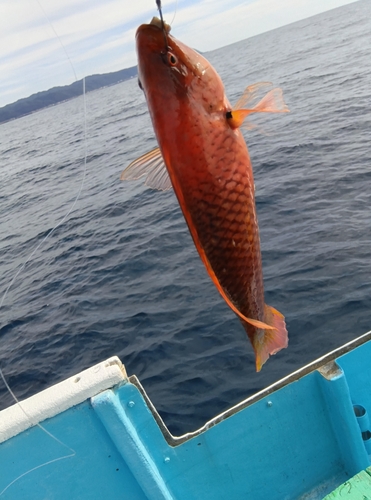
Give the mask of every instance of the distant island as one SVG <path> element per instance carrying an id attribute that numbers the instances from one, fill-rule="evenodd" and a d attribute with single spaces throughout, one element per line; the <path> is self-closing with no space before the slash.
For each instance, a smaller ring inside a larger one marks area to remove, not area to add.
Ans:
<path id="1" fill-rule="evenodd" d="M 26 115 L 41 109 L 67 100 L 78 96 L 82 94 L 82 79 L 69 85 L 64 86 L 54 87 L 46 91 L 42 91 L 25 98 L 20 99 L 15 102 L 0 108 L 0 123 Z M 119 71 L 105 74 L 98 74 L 89 76 L 85 78 L 85 91 L 89 92 L 107 86 L 113 85 L 129 79 L 137 75 L 137 66 L 133 66 Z"/>

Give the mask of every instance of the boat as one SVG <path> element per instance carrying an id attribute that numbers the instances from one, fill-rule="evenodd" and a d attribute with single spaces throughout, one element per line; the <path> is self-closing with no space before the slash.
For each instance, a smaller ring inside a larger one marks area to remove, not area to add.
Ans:
<path id="1" fill-rule="evenodd" d="M 351 490 L 353 499 L 363 499 L 371 496 L 354 496 L 359 483 L 371 493 L 370 459 L 371 451 L 371 331 L 327 354 L 213 418 L 198 430 L 178 437 L 171 435 L 136 376 L 129 376 L 118 357 L 112 357 L 27 399 L 0 412 L 0 499 L 7 499 L 64 499 L 193 500 L 245 499 L 260 500 L 305 500 L 342 498 Z"/>

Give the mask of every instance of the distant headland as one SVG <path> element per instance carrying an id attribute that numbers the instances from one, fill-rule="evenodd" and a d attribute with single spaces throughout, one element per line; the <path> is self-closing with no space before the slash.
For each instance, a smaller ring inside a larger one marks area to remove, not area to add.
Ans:
<path id="1" fill-rule="evenodd" d="M 82 91 L 82 79 L 69 85 L 64 86 L 54 87 L 46 91 L 42 91 L 25 98 L 20 99 L 15 102 L 0 108 L 0 123 L 15 119 L 41 109 L 81 95 Z M 85 78 L 85 85 L 86 93 L 106 86 L 113 85 L 129 79 L 137 75 L 137 66 L 133 66 L 119 71 L 105 74 L 98 74 L 89 76 Z"/>

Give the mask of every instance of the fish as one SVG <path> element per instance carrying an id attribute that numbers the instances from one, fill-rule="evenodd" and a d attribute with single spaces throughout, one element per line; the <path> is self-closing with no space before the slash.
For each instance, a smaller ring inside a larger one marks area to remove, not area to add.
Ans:
<path id="1" fill-rule="evenodd" d="M 246 118 L 253 113 L 277 113 L 289 111 L 283 99 L 282 90 L 278 88 L 271 89 L 262 98 L 258 98 L 260 92 L 272 87 L 270 83 L 262 82 L 248 86 L 233 108 L 228 101 L 221 78 L 206 58 L 171 35 L 170 27 L 162 18 L 154 17 L 150 23 L 139 26 L 136 33 L 136 47 L 138 59 L 138 82 L 145 95 L 158 146 L 132 162 L 121 174 L 121 180 L 133 180 L 144 176 L 147 186 L 161 190 L 173 188 L 199 255 L 212 281 L 228 305 L 239 317 L 255 352 L 256 371 L 260 371 L 269 356 L 288 346 L 288 336 L 284 316 L 274 308 L 265 304 L 259 231 L 255 203 L 255 189 L 252 166 L 247 146 L 241 130 Z"/>

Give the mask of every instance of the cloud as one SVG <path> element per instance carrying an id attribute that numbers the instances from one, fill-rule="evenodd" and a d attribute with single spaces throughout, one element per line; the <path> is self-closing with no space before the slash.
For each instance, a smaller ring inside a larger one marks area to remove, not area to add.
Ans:
<path id="1" fill-rule="evenodd" d="M 203 51 L 212 50 L 238 41 L 288 24 L 353 1 L 349 0 L 254 0 L 247 1 L 237 0 L 221 0 L 214 2 L 208 0 L 188 8 L 182 6 L 177 14 L 173 32 L 177 29 L 176 36 L 186 43 Z M 213 4 L 212 11 L 209 3 Z"/>
<path id="2" fill-rule="evenodd" d="M 67 0 L 63 1 L 57 0 L 48 4 L 45 10 L 48 21 L 36 2 L 19 0 L 11 1 L 3 0 L 5 13 L 0 20 L 0 30 L 2 34 L 2 42 L 0 48 L 0 73 L 7 76 L 0 81 L 0 106 L 35 92 L 55 86 L 71 83 L 75 78 L 68 61 L 70 59 L 79 78 L 88 74 L 106 71 L 113 71 L 135 64 L 134 41 L 134 33 L 135 25 L 139 24 L 141 11 L 149 10 L 148 2 L 141 0 L 135 2 L 135 9 L 128 10 L 124 3 L 117 0 L 106 1 Z M 118 55 L 121 42 L 121 57 Z"/>
<path id="3" fill-rule="evenodd" d="M 136 64 L 134 41 L 135 29 L 141 22 L 148 22 L 156 13 L 154 0 L 123 1 L 119 0 L 54 0 L 50 2 L 43 0 L 2 0 L 2 14 L 0 20 L 1 43 L 0 48 L 0 106 L 42 90 L 71 83 L 75 78 L 68 59 L 72 62 L 78 78 L 92 74 L 118 70 Z M 162 1 L 165 19 L 173 25 L 173 34 L 187 44 L 203 51 L 211 50 L 344 4 L 353 0 L 190 0 Z M 175 9 L 175 19 L 172 23 Z"/>

